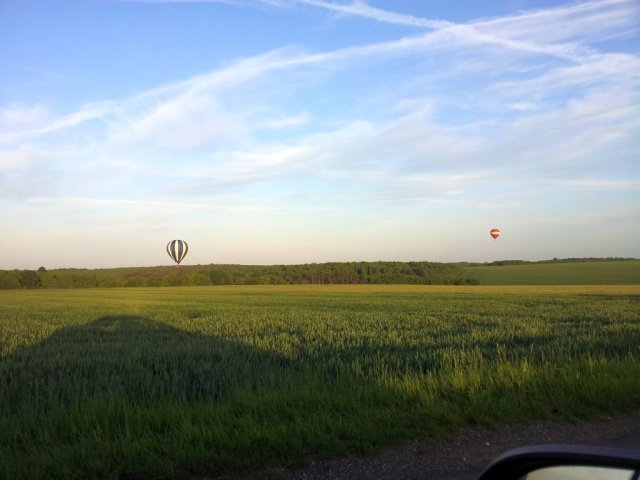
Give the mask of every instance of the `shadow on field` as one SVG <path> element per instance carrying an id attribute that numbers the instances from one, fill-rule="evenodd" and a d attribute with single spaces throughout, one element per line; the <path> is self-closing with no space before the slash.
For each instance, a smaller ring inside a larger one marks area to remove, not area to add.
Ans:
<path id="1" fill-rule="evenodd" d="M 545 334 L 535 346 L 541 353 L 551 349 L 552 368 L 539 362 L 523 363 L 519 359 L 535 358 L 527 336 L 517 349 L 506 350 L 485 339 L 476 349 L 463 348 L 463 340 L 452 334 L 427 346 L 397 344 L 353 330 L 352 342 L 341 345 L 339 333 L 316 345 L 302 333 L 288 339 L 286 330 L 257 330 L 270 337 L 263 345 L 280 346 L 282 354 L 226 338 L 185 331 L 145 317 L 103 316 L 90 323 L 62 328 L 36 345 L 18 348 L 0 361 L 0 437 L 0 478 L 209 478 L 279 463 L 290 465 L 317 454 L 327 457 L 454 429 L 463 425 L 548 416 L 550 411 L 575 415 L 638 408 L 638 362 L 587 362 L 578 348 L 568 357 L 552 357 L 563 352 Z M 619 359 L 639 344 L 632 334 L 615 333 L 604 336 Z"/>
<path id="2" fill-rule="evenodd" d="M 511 355 L 539 362 L 538 354 L 554 342 L 550 336 L 535 337 L 536 349 L 529 351 L 534 339 L 512 343 L 508 351 L 496 351 L 495 339 L 477 343 L 477 355 L 462 356 L 460 347 L 449 337 L 449 344 L 440 339 L 431 349 L 416 346 L 399 349 L 397 345 L 363 343 L 357 347 L 346 348 L 336 345 L 326 345 L 321 349 L 299 353 L 292 359 L 275 352 L 257 348 L 233 340 L 178 329 L 158 321 L 136 316 L 105 316 L 85 324 L 61 328 L 48 338 L 33 346 L 19 348 L 0 360 L 0 412 L 14 413 L 34 407 L 39 411 L 82 404 L 89 399 L 121 399 L 130 404 L 146 405 L 167 400 L 185 401 L 222 400 L 233 392 L 243 394 L 260 391 L 270 397 L 273 393 L 297 391 L 313 377 L 315 389 L 334 392 L 340 386 L 345 397 L 351 397 L 359 386 L 373 396 L 368 399 L 375 403 L 383 397 L 395 396 L 394 401 L 413 401 L 409 392 L 400 393 L 379 382 L 389 365 L 396 373 L 409 374 L 437 373 L 441 368 L 461 368 L 487 360 L 493 361 Z"/>
<path id="3" fill-rule="evenodd" d="M 120 398 L 132 404 L 168 400 L 188 401 L 221 399 L 235 389 L 253 390 L 284 377 L 294 366 L 283 356 L 217 337 L 180 330 L 154 320 L 132 316 L 106 316 L 86 324 L 62 328 L 40 343 L 32 346 L 19 348 L 0 361 L 0 409 L 14 412 L 31 407 L 47 410 L 51 406 L 68 407 L 92 399 Z"/>

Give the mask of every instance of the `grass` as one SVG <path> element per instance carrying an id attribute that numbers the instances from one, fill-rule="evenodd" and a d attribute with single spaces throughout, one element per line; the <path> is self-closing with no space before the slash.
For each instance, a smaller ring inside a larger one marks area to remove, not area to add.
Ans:
<path id="1" fill-rule="evenodd" d="M 628 411 L 640 405 L 640 319 L 638 313 L 640 286 L 498 287 L 341 286 L 229 287 L 0 291 L 0 478 L 112 478 L 143 479 L 212 477 L 280 464 L 297 465 L 310 455 L 326 456 L 362 451 L 420 436 L 438 435 L 461 426 L 541 418 L 574 418 Z"/>
<path id="2" fill-rule="evenodd" d="M 628 260 L 626 261 L 609 261 L 561 263 L 490 266 L 466 267 L 461 278 L 475 278 L 483 285 L 623 285 L 640 284 L 640 260 Z"/>

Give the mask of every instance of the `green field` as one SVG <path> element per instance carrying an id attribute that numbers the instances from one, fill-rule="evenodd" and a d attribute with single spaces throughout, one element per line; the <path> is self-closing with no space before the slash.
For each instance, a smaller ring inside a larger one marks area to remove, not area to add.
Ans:
<path id="1" fill-rule="evenodd" d="M 624 261 L 605 261 L 562 263 L 547 263 L 499 266 L 484 266 L 466 267 L 461 278 L 475 278 L 483 285 L 609 285 L 640 284 L 640 260 L 626 260 Z"/>
<path id="2" fill-rule="evenodd" d="M 284 286 L 0 291 L 0 478 L 52 479 L 111 478 L 115 479 L 208 478 L 276 465 L 296 465 L 310 456 L 324 456 L 363 451 L 417 437 L 442 435 L 464 425 L 487 425 L 515 420 L 588 417 L 637 409 L 640 401 L 640 286 L 515 287 L 375 286 Z"/>

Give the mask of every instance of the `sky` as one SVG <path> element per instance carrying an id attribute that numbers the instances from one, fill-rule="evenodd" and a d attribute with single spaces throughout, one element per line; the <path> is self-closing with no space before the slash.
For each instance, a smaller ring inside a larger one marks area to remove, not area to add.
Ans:
<path id="1" fill-rule="evenodd" d="M 555 1 L 507 0 L 498 2 L 427 0 L 420 1 L 280 0 L 69 0 L 0 0 L 0 269 L 91 268 L 171 264 L 164 246 L 172 239 L 186 239 L 191 250 L 183 263 L 286 264 L 334 261 L 421 260 L 443 262 L 582 257 L 640 257 L 640 4 L 639 0 Z M 488 231 L 497 226 L 503 233 L 495 242 Z"/>

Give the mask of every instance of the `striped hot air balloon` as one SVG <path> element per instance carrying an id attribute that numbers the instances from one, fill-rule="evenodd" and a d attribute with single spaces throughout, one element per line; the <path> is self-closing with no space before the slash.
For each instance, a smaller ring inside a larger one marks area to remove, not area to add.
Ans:
<path id="1" fill-rule="evenodd" d="M 167 252 L 172 259 L 176 262 L 177 267 L 186 255 L 188 251 L 188 245 L 185 241 L 181 240 L 171 240 L 167 245 Z"/>
<path id="2" fill-rule="evenodd" d="M 498 228 L 494 228 L 490 230 L 490 234 L 493 239 L 495 240 L 500 236 L 501 232 Z"/>

